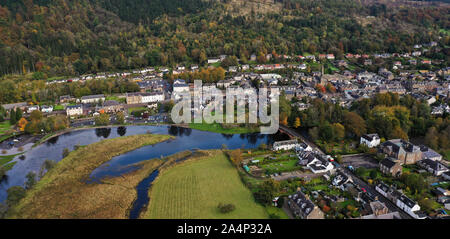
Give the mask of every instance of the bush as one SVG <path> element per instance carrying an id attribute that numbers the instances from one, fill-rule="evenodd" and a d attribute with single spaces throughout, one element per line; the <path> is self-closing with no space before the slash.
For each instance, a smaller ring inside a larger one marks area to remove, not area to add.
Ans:
<path id="1" fill-rule="evenodd" d="M 232 204 L 225 204 L 219 203 L 218 208 L 220 212 L 224 214 L 229 213 L 235 210 L 235 206 Z"/>
<path id="2" fill-rule="evenodd" d="M 63 158 L 67 157 L 68 156 L 70 152 L 68 148 L 64 148 L 62 156 L 63 156 Z"/>
<path id="3" fill-rule="evenodd" d="M 6 174 L 6 169 L 2 166 L 0 166 L 0 183 L 5 176 Z"/>
<path id="4" fill-rule="evenodd" d="M 26 193 L 25 189 L 23 187 L 19 186 L 13 186 L 7 190 L 7 194 L 8 194 L 6 202 L 9 207 L 11 207 L 17 204 L 21 199 L 25 197 Z"/>
<path id="5" fill-rule="evenodd" d="M 269 215 L 269 219 L 280 219 L 280 216 L 276 214 L 270 213 Z"/>

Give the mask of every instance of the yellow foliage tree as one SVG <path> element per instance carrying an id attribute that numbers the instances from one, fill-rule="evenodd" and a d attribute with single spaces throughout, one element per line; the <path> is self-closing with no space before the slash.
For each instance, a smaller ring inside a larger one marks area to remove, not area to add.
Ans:
<path id="1" fill-rule="evenodd" d="M 295 122 L 294 127 L 297 128 L 301 126 L 301 122 L 299 117 L 296 117 L 296 118 Z"/>
<path id="2" fill-rule="evenodd" d="M 19 120 L 18 124 L 19 130 L 23 132 L 24 131 L 26 126 L 28 123 L 28 121 L 24 118 L 23 117 Z"/>

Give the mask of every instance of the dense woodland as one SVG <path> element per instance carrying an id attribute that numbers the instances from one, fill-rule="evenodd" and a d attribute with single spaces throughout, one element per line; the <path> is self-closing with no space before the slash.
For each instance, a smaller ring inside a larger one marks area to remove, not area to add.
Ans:
<path id="1" fill-rule="evenodd" d="M 245 1 L 221 0 L 79 0 L 75 1 L 61 0 L 0 0 L 0 75 L 33 72 L 40 72 L 34 76 L 39 79 L 60 75 L 70 75 L 130 69 L 148 66 L 187 64 L 204 64 L 207 58 L 221 54 L 234 55 L 245 62 L 253 54 L 261 55 L 268 53 L 280 54 L 335 53 L 339 59 L 345 52 L 358 53 L 389 52 L 411 52 L 413 44 L 428 42 L 432 40 L 439 41 L 443 46 L 447 45 L 450 38 L 444 29 L 449 29 L 449 7 L 433 6 L 392 8 L 375 2 L 370 4 L 352 0 L 276 0 L 272 7 L 280 11 L 267 11 L 262 4 L 250 5 Z M 234 4 L 232 8 L 226 8 L 229 4 Z"/>

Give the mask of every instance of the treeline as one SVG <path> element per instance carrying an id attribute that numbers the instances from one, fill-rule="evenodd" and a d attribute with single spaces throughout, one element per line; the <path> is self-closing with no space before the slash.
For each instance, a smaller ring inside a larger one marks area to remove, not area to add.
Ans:
<path id="1" fill-rule="evenodd" d="M 185 80 L 189 83 L 193 83 L 194 80 L 200 79 L 205 83 L 216 83 L 221 80 L 225 80 L 225 71 L 222 67 L 218 67 L 216 68 L 204 68 L 197 72 L 186 72 L 179 74 L 175 74 L 171 76 L 169 76 L 169 79 L 173 82 L 174 79 L 181 79 Z"/>
<path id="2" fill-rule="evenodd" d="M 285 113 L 287 108 L 281 100 L 280 105 L 280 122 L 296 128 L 304 128 L 309 130 L 309 134 L 313 140 L 322 140 L 326 142 L 337 142 L 346 138 L 357 139 L 367 133 L 378 133 L 380 137 L 386 139 L 401 138 L 407 140 L 411 137 L 421 137 L 426 136 L 427 141 L 433 141 L 429 145 L 435 149 L 444 148 L 450 148 L 448 144 L 450 129 L 449 125 L 450 119 L 446 114 L 442 117 L 432 117 L 431 110 L 427 103 L 419 101 L 408 95 L 400 97 L 397 94 L 389 93 L 375 95 L 372 99 L 364 99 L 353 103 L 349 110 L 345 109 L 337 103 L 324 102 L 319 99 L 315 99 L 311 100 L 309 109 L 301 111 L 292 106 L 292 113 Z M 282 120 L 285 116 L 289 120 Z"/>
<path id="3" fill-rule="evenodd" d="M 139 86 L 135 82 L 125 79 L 114 79 L 90 80 L 83 82 L 62 83 L 54 84 L 48 84 L 43 80 L 21 79 L 23 80 L 13 79 L 9 79 L 0 81 L 0 104 L 14 103 L 23 101 L 30 102 L 37 104 L 41 102 L 54 102 L 59 99 L 60 96 L 69 95 L 79 98 L 83 96 L 95 94 L 112 94 L 119 93 L 136 92 L 140 90 Z"/>
<path id="4" fill-rule="evenodd" d="M 434 7 L 395 9 L 374 5 L 367 6 L 352 0 L 284 1 L 284 9 L 278 13 L 263 14 L 231 15 L 222 4 L 228 4 L 222 1 L 172 0 L 90 0 L 70 1 L 66 0 L 50 1 L 25 0 L 13 1 L 0 1 L 0 75 L 33 72 L 43 72 L 38 78 L 45 78 L 57 75 L 72 75 L 139 68 L 149 66 L 174 66 L 178 64 L 205 64 L 208 57 L 213 57 L 222 54 L 234 56 L 246 62 L 255 53 L 262 62 L 266 53 L 276 54 L 333 53 L 339 58 L 346 52 L 357 53 L 413 51 L 413 44 L 428 42 L 435 40 L 445 47 L 449 43 L 450 37 L 440 30 L 449 28 L 449 19 L 441 16 L 448 15 L 448 7 Z"/>

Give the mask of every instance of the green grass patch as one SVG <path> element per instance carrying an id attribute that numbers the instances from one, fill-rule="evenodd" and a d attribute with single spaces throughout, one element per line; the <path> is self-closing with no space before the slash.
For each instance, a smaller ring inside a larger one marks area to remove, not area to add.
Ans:
<path id="1" fill-rule="evenodd" d="M 240 178 L 236 169 L 221 151 L 216 151 L 210 156 L 192 161 L 188 161 L 163 171 L 161 173 L 154 183 L 149 193 L 150 201 L 147 211 L 142 215 L 144 218 L 159 219 L 237 219 L 244 218 L 259 219 L 268 218 L 268 215 L 264 207 L 256 203 L 249 189 L 245 187 Z M 218 207 L 219 203 L 228 204 L 232 204 L 236 207 L 234 211 L 224 214 L 219 211 Z"/>
<path id="2" fill-rule="evenodd" d="M 145 111 L 149 109 L 146 107 L 133 107 L 128 109 L 128 113 L 131 114 L 136 111 Z"/>
<path id="3" fill-rule="evenodd" d="M 242 134 L 259 132 L 259 127 L 255 125 L 254 127 L 243 127 L 237 124 L 222 124 L 216 123 L 210 124 L 204 123 L 200 124 L 193 123 L 189 124 L 190 128 L 203 131 L 207 131 L 211 132 L 227 134 Z"/>
<path id="4" fill-rule="evenodd" d="M 281 208 L 270 206 L 266 206 L 265 209 L 269 216 L 274 216 L 279 219 L 289 219 L 289 216 L 285 213 L 283 209 Z"/>
<path id="5" fill-rule="evenodd" d="M 288 172 L 292 171 L 299 170 L 303 167 L 297 165 L 298 161 L 299 160 L 287 160 L 289 161 L 276 162 L 262 165 L 261 167 L 266 170 L 266 172 L 270 174 L 278 172 Z"/>
<path id="6" fill-rule="evenodd" d="M 12 126 L 9 121 L 3 121 L 5 122 L 0 122 L 0 135 L 3 134 L 4 134 L 8 131 L 11 130 Z"/>
<path id="7" fill-rule="evenodd" d="M 9 170 L 13 167 L 16 162 L 10 163 L 15 157 L 22 154 L 23 153 L 19 153 L 19 154 L 12 155 L 8 155 L 4 156 L 0 155 L 0 166 L 6 167 L 8 171 Z"/>
<path id="8" fill-rule="evenodd" d="M 54 110 L 57 111 L 61 111 L 65 110 L 65 107 L 62 105 L 54 105 Z"/>

